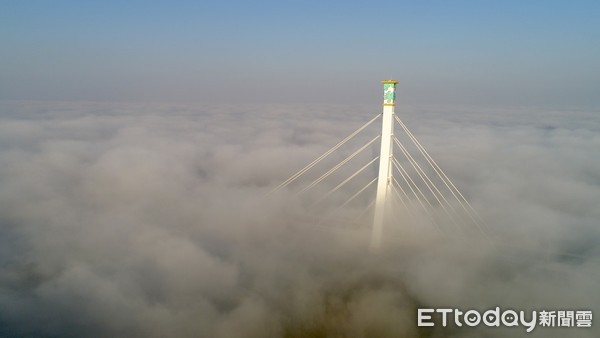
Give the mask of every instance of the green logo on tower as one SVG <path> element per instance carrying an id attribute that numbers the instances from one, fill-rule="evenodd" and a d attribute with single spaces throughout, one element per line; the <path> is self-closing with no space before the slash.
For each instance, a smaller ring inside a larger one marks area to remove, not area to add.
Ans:
<path id="1" fill-rule="evenodd" d="M 384 104 L 393 104 L 395 100 L 395 84 L 389 83 L 385 83 L 384 86 Z"/>

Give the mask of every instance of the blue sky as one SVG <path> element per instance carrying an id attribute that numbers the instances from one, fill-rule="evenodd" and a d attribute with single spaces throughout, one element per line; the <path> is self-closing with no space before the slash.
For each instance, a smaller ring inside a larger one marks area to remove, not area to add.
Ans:
<path id="1" fill-rule="evenodd" d="M 31 1 L 2 1 L 0 7 L 0 99 L 57 100 L 247 102 L 295 102 L 368 103 L 379 102 L 379 80 L 391 77 L 399 80 L 400 97 L 409 103 L 600 106 L 600 2 L 594 1 L 310 1 Z"/>

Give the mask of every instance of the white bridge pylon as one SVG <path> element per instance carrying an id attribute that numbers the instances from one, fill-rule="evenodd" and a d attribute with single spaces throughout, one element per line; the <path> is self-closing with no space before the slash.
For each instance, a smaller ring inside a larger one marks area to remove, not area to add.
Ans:
<path id="1" fill-rule="evenodd" d="M 306 166 L 273 189 L 270 194 L 289 188 L 294 183 L 293 190 L 300 194 L 305 194 L 322 184 L 332 175 L 373 145 L 376 141 L 380 139 L 380 154 L 371 159 L 340 182 L 322 193 L 316 200 L 315 205 L 327 199 L 346 186 L 378 161 L 378 175 L 353 191 L 345 194 L 345 201 L 339 203 L 333 212 L 344 208 L 366 192 L 376 183 L 376 191 L 370 203 L 366 203 L 359 217 L 366 215 L 368 211 L 374 209 L 372 224 L 370 246 L 372 250 L 377 250 L 382 246 L 384 227 L 395 215 L 403 211 L 409 216 L 424 215 L 443 232 L 460 231 L 462 227 L 475 225 L 484 235 L 484 222 L 464 196 L 457 188 L 427 151 L 395 113 L 396 80 L 382 80 L 384 94 L 383 111 Z M 381 133 L 372 138 L 322 174 L 317 176 L 313 172 L 318 165 L 360 134 L 382 116 L 382 126 Z M 310 178 L 309 184 L 295 184 L 304 181 L 300 178 Z M 454 229 L 443 229 L 451 223 Z M 398 126 L 399 134 L 393 131 Z"/>

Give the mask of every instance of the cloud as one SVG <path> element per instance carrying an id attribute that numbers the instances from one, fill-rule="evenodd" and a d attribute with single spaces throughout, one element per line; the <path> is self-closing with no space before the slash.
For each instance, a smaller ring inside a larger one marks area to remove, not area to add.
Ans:
<path id="1" fill-rule="evenodd" d="M 464 239 L 447 239 L 427 230 L 413 228 L 407 217 L 399 216 L 399 226 L 388 225 L 386 248 L 379 256 L 367 253 L 368 224 L 350 224 L 334 219 L 315 226 L 310 203 L 285 191 L 275 199 L 262 199 L 266 192 L 376 114 L 378 107 L 253 105 L 231 106 L 3 102 L 0 110 L 0 336 L 81 337 L 308 337 L 487 336 L 526 335 L 523 328 L 490 331 L 483 328 L 417 329 L 415 317 L 418 306 L 447 306 L 464 308 L 581 309 L 600 310 L 597 286 L 600 279 L 599 229 L 600 161 L 595 155 L 600 145 L 600 124 L 593 111 L 554 111 L 532 108 L 490 109 L 433 106 L 399 107 L 399 114 L 487 221 L 494 239 L 491 243 L 472 232 L 463 233 Z M 595 336 L 594 329 L 537 329 L 532 336 Z M 351 146 L 329 161 L 334 163 L 352 150 Z M 369 140 L 369 135 L 361 135 L 353 147 Z M 345 215 L 355 215 L 358 210 L 344 210 Z M 377 151 L 372 148 L 363 156 L 368 157 Z"/>

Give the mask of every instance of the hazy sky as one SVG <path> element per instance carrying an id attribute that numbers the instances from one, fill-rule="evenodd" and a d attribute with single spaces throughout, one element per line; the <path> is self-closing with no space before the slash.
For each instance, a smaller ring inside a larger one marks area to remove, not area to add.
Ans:
<path id="1" fill-rule="evenodd" d="M 40 1 L 1 1 L 0 13 L 0 99 L 200 101 L 205 102 L 342 102 L 379 103 L 380 79 L 392 77 L 400 80 L 401 98 L 407 102 L 560 105 L 600 105 L 600 3 L 596 1 L 319 1 Z"/>

